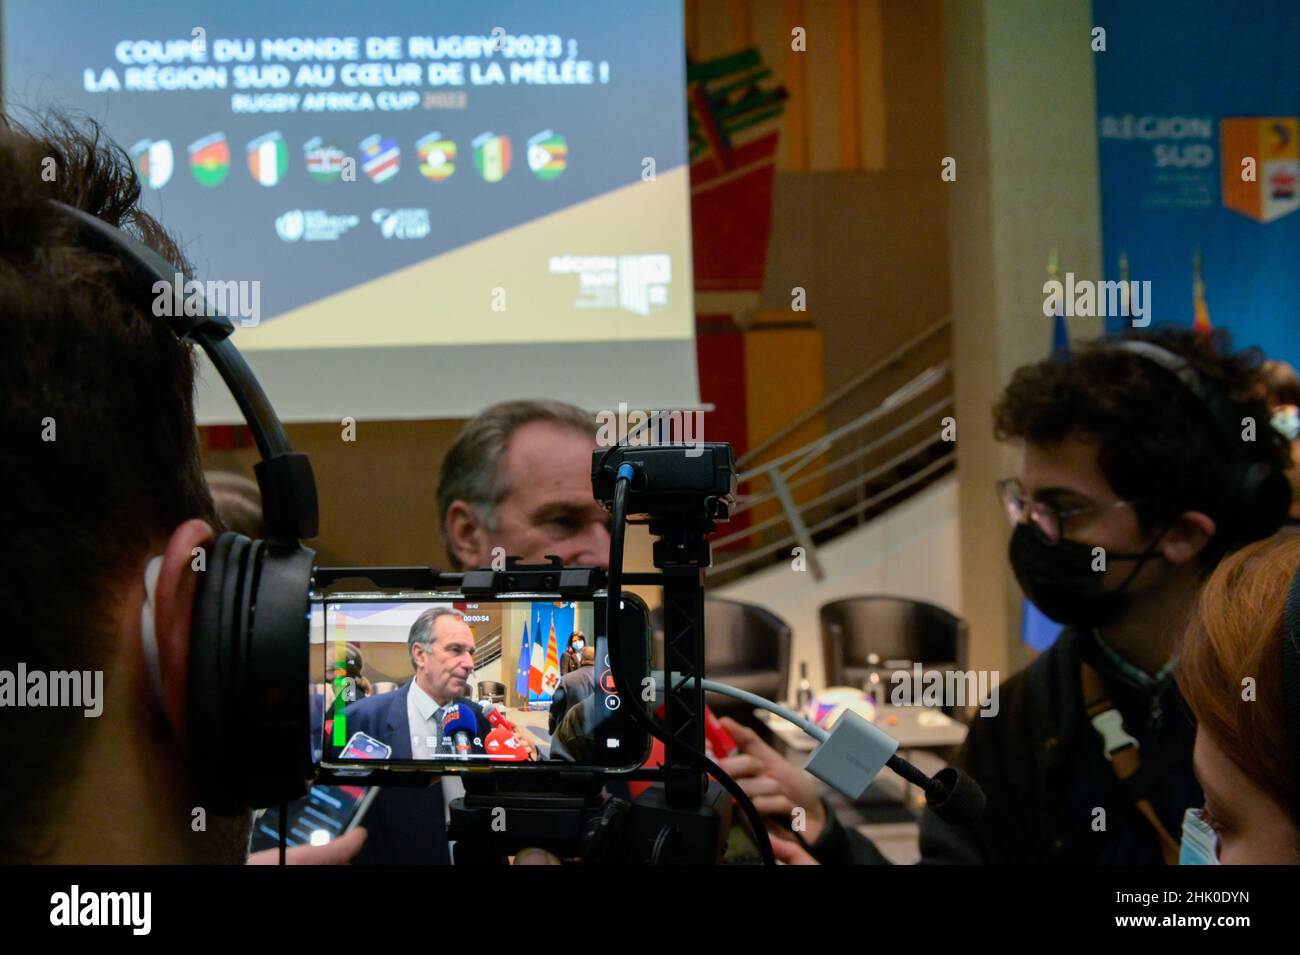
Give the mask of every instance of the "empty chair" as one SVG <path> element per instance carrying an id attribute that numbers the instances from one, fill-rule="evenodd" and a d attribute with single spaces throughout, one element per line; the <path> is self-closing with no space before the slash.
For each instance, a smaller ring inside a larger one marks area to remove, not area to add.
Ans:
<path id="1" fill-rule="evenodd" d="M 773 612 L 755 605 L 722 598 L 709 597 L 704 600 L 705 653 L 705 677 L 730 684 L 775 701 L 786 698 L 789 678 L 792 631 L 788 624 Z M 757 726 L 750 704 L 709 692 L 706 696 L 708 705 L 717 715 L 728 715 L 747 725 Z M 663 607 L 654 609 L 651 617 L 654 636 L 652 660 L 656 670 L 664 667 Z"/>
<path id="2" fill-rule="evenodd" d="M 941 607 L 922 601 L 890 596 L 871 595 L 845 598 L 823 604 L 819 610 L 826 681 L 828 685 L 862 687 L 872 672 L 896 663 L 908 666 L 919 661 L 927 671 L 966 670 L 969 632 L 965 621 Z M 950 700 L 943 710 L 950 715 L 960 716 L 960 709 Z M 867 658 L 874 653 L 879 663 L 870 664 Z M 966 700 L 966 706 L 977 705 L 978 701 Z"/>
<path id="3" fill-rule="evenodd" d="M 491 681 L 480 681 L 477 688 L 478 700 L 482 701 L 485 700 L 496 703 L 504 703 L 506 696 L 506 689 L 505 685 L 499 682 Z"/>

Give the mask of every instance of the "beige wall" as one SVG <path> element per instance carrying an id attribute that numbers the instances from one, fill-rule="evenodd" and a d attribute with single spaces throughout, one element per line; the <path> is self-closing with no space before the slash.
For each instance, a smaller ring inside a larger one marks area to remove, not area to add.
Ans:
<path id="1" fill-rule="evenodd" d="M 434 496 L 441 459 L 463 424 L 458 421 L 357 422 L 354 441 L 343 441 L 343 428 L 336 423 L 286 424 L 286 432 L 295 449 L 309 455 L 317 480 L 320 509 L 320 534 L 315 543 L 324 563 L 375 564 L 429 564 L 446 567 Z M 207 453 L 205 465 L 251 475 L 257 457 L 254 447 L 235 452 L 221 451 Z"/>
<path id="2" fill-rule="evenodd" d="M 957 160 L 957 180 L 947 184 L 959 457 L 958 473 L 963 606 L 972 628 L 972 667 L 1008 671 L 1021 667 L 1030 654 L 1019 639 L 1021 597 L 1004 556 L 1009 531 L 993 490 L 996 480 L 1014 471 L 1015 454 L 992 441 L 989 410 L 1016 367 L 1048 355 L 1053 322 L 1042 314 L 1046 262 L 1051 248 L 1059 249 L 1062 270 L 1100 275 L 1100 230 L 1090 5 L 1089 0 L 944 0 L 947 151 Z M 1098 323 L 1071 319 L 1071 338 L 1096 335 Z"/>

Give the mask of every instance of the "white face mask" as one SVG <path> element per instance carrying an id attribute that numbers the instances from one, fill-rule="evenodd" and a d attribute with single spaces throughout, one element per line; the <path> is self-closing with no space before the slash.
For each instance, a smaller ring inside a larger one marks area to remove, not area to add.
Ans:
<path id="1" fill-rule="evenodd" d="M 1205 821 L 1201 810 L 1197 808 L 1190 808 L 1185 811 L 1182 829 L 1179 864 L 1184 865 L 1220 865 L 1218 857 L 1218 836 L 1214 829 Z"/>
<path id="2" fill-rule="evenodd" d="M 164 704 L 155 620 L 155 611 L 157 584 L 164 555 L 156 555 L 149 560 L 144 573 L 146 597 L 141 610 L 141 638 L 144 656 L 156 698 L 160 706 Z"/>

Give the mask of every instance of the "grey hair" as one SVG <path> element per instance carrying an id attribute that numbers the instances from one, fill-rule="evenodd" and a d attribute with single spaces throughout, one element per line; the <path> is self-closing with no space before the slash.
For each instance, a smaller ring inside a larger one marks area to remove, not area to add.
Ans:
<path id="1" fill-rule="evenodd" d="M 408 634 L 408 656 L 413 666 L 415 665 L 413 650 L 414 646 L 418 643 L 426 647 L 431 646 L 435 639 L 434 630 L 437 619 L 443 616 L 452 616 L 459 620 L 465 620 L 461 612 L 449 607 L 438 606 L 427 609 L 420 614 L 413 623 Z"/>
<path id="2" fill-rule="evenodd" d="M 594 415 L 566 402 L 550 400 L 516 400 L 495 404 L 468 421 L 464 429 L 449 449 L 441 465 L 437 497 L 440 525 L 445 535 L 448 512 L 453 502 L 460 500 L 474 505 L 488 530 L 496 530 L 496 509 L 511 491 L 504 463 L 509 442 L 515 431 L 526 424 L 538 421 L 554 423 L 594 436 L 596 427 Z M 446 551 L 452 566 L 459 568 L 459 562 L 447 538 Z"/>

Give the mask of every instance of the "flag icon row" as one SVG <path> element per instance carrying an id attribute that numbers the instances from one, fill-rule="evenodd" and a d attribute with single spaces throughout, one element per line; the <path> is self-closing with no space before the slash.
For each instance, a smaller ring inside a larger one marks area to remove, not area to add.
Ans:
<path id="1" fill-rule="evenodd" d="M 374 133 L 358 142 L 355 157 L 348 155 L 341 147 L 318 136 L 305 141 L 303 148 L 306 170 L 313 179 L 323 182 L 355 178 L 358 170 L 375 183 L 383 183 L 399 174 L 403 150 L 395 139 Z M 270 188 L 284 180 L 289 170 L 289 148 L 282 134 L 273 130 L 246 143 L 246 164 L 253 181 Z M 191 173 L 200 186 L 217 187 L 229 176 L 232 148 L 223 133 L 218 132 L 200 138 L 187 147 Z M 469 145 L 474 168 L 485 182 L 501 182 L 510 172 L 515 154 L 510 137 L 488 131 L 473 138 Z M 435 183 L 449 178 L 457 171 L 458 143 L 435 130 L 414 141 L 418 173 Z M 171 180 L 176 163 L 170 140 L 142 139 L 131 147 L 130 153 L 144 185 L 159 190 Z M 526 140 L 525 159 L 529 169 L 541 180 L 555 180 L 567 167 L 567 140 L 549 128 Z"/>

